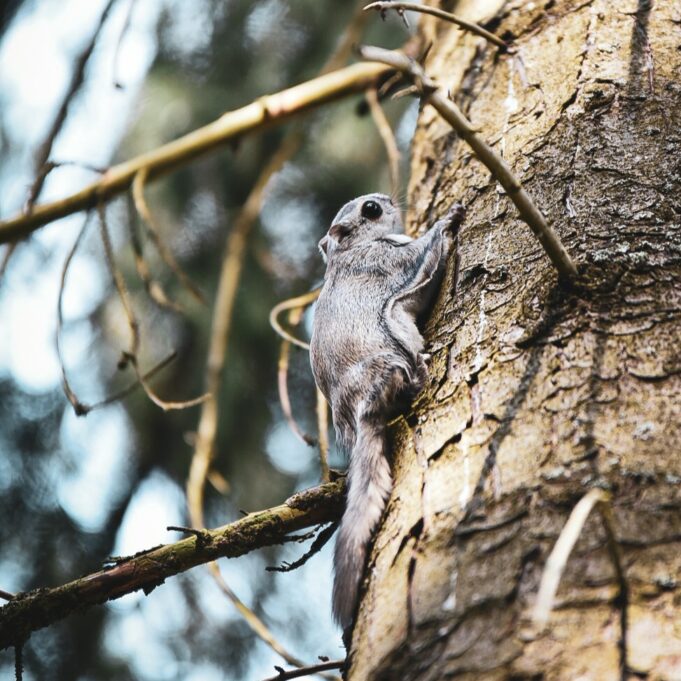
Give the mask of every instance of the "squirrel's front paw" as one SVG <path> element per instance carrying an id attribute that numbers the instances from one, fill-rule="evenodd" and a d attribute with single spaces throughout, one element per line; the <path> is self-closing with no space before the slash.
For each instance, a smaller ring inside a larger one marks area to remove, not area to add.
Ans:
<path id="1" fill-rule="evenodd" d="M 456 231 L 464 221 L 466 214 L 466 210 L 463 205 L 459 203 L 455 203 L 449 209 L 444 219 L 447 221 L 449 227 L 454 231 Z"/>

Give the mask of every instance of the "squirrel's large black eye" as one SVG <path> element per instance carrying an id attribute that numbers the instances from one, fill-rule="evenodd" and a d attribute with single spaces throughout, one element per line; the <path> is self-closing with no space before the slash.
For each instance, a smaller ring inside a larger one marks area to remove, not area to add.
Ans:
<path id="1" fill-rule="evenodd" d="M 362 217 L 367 218 L 371 220 L 376 220 L 382 215 L 383 211 L 380 205 L 375 201 L 371 200 L 364 202 L 361 208 L 361 213 Z"/>

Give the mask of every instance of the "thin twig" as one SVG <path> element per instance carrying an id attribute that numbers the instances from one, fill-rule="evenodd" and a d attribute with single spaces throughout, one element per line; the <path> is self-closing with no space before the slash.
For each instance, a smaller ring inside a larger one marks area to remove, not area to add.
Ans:
<path id="1" fill-rule="evenodd" d="M 124 86 L 117 76 L 120 56 L 122 45 L 131 25 L 131 21 L 136 0 L 129 0 L 126 16 L 118 38 L 114 52 L 113 63 L 113 85 L 118 89 L 124 89 Z"/>
<path id="2" fill-rule="evenodd" d="M 534 624 L 540 628 L 546 627 L 555 598 L 556 593 L 569 557 L 581 533 L 587 519 L 594 507 L 598 507 L 606 534 L 608 548 L 621 592 L 626 589 L 626 581 L 618 545 L 615 537 L 610 510 L 611 495 L 601 489 L 592 489 L 576 504 L 555 545 L 547 561 L 542 577 L 536 603 L 532 617 Z"/>
<path id="3" fill-rule="evenodd" d="M 223 593 L 227 596 L 239 613 L 255 633 L 286 661 L 290 664 L 300 667 L 304 665 L 302 661 L 291 654 L 281 645 L 262 621 L 238 596 L 224 580 L 217 562 L 213 561 L 207 565 L 214 580 Z M 197 544 L 203 546 L 210 540 L 210 534 L 205 530 L 199 530 L 192 528 L 177 526 L 168 526 L 167 529 L 192 534 L 197 538 Z M 297 536 L 288 534 L 282 541 L 299 541 Z"/>
<path id="4" fill-rule="evenodd" d="M 88 412 L 102 408 L 118 401 L 122 400 L 143 386 L 139 380 L 136 380 L 127 386 L 98 402 L 88 405 L 84 405 Z M 177 358 L 177 352 L 173 351 L 142 375 L 143 380 L 146 382 Z"/>
<path id="5" fill-rule="evenodd" d="M 134 312 L 125 281 L 122 274 L 116 265 L 106 217 L 106 209 L 103 203 L 99 203 L 98 208 L 100 235 L 108 269 L 113 281 L 126 316 L 131 335 L 131 345 L 127 354 L 131 357 L 136 357 L 139 351 L 141 339 L 140 340 L 139 324 Z"/>
<path id="6" fill-rule="evenodd" d="M 359 42 L 363 31 L 367 23 L 368 15 L 363 11 L 362 2 L 356 2 L 356 8 L 348 25 L 340 36 L 332 53 L 320 70 L 319 75 L 323 75 L 343 67 Z"/>
<path id="7" fill-rule="evenodd" d="M 129 196 L 129 212 L 128 221 L 130 240 L 132 247 L 135 265 L 137 272 L 150 299 L 163 308 L 174 312 L 181 313 L 182 309 L 180 305 L 169 298 L 161 284 L 156 280 L 153 277 L 144 256 L 142 240 L 138 226 L 138 214 L 134 208 L 134 201 Z"/>
<path id="8" fill-rule="evenodd" d="M 207 480 L 219 494 L 226 496 L 230 490 L 230 483 L 219 471 L 212 467 L 207 474 Z"/>
<path id="9" fill-rule="evenodd" d="M 6 244 L 6 247 L 3 253 L 2 258 L 0 262 L 0 279 L 1 281 L 9 265 L 9 261 L 15 251 L 18 242 L 14 241 Z"/>
<path id="10" fill-rule="evenodd" d="M 293 532 L 339 520 L 342 512 L 345 484 L 343 479 L 297 493 L 278 506 L 251 514 L 234 522 L 217 529 L 204 531 L 204 540 L 201 546 L 193 536 L 174 543 L 143 552 L 131 558 L 58 587 L 23 593 L 0 608 L 0 650 L 22 643 L 32 632 L 52 624 L 72 614 L 141 589 L 148 593 L 172 576 L 213 560 L 240 556 L 257 549 L 282 543 Z"/>
<path id="11" fill-rule="evenodd" d="M 35 168 L 36 177 L 31 189 L 24 209 L 24 213 L 31 213 L 34 205 L 42 190 L 47 174 L 57 165 L 47 165 L 55 141 L 67 117 L 70 104 L 84 82 L 85 69 L 92 54 L 107 18 L 116 0 L 109 0 L 102 12 L 90 40 L 76 59 L 70 83 L 62 99 L 61 103 L 50 128 L 43 142 L 36 153 Z"/>
<path id="12" fill-rule="evenodd" d="M 101 408 L 123 399 L 133 392 L 176 358 L 177 352 L 171 353 L 148 371 L 142 375 L 142 381 L 138 380 L 100 401 L 93 404 L 86 404 L 79 399 L 71 386 L 67 376 L 61 341 L 63 325 L 63 297 L 68 271 L 73 258 L 84 235 L 89 222 L 89 215 L 88 215 L 76 239 L 65 260 L 61 273 L 57 309 L 57 323 L 55 335 L 56 349 L 62 377 L 62 384 L 65 395 L 71 404 L 77 416 L 83 416 L 96 409 Z"/>
<path id="13" fill-rule="evenodd" d="M 63 297 L 67 275 L 70 265 L 89 224 L 90 220 L 89 212 L 64 262 L 61 273 L 59 291 L 57 305 L 57 322 L 55 334 L 55 342 L 57 355 L 60 366 L 62 377 L 62 388 L 76 415 L 81 416 L 85 415 L 91 410 L 88 406 L 80 401 L 71 386 L 67 375 L 61 343 L 61 339 L 63 323 Z"/>
<path id="14" fill-rule="evenodd" d="M 196 537 L 199 544 L 203 544 L 210 540 L 210 535 L 206 534 L 206 530 L 201 530 L 193 528 L 182 526 L 169 525 L 166 528 L 167 531 L 171 531 L 180 532 L 192 535 Z"/>
<path id="15" fill-rule="evenodd" d="M 24 669 L 23 660 L 23 642 L 15 645 L 15 681 L 23 681 L 23 673 Z"/>
<path id="16" fill-rule="evenodd" d="M 364 7 L 365 11 L 372 10 L 376 10 L 382 13 L 388 10 L 404 11 L 405 10 L 428 14 L 450 22 L 491 42 L 504 50 L 508 50 L 508 45 L 502 39 L 475 23 L 463 19 L 453 14 L 431 6 L 404 2 L 382 1 L 378 2 L 374 2 Z"/>
<path id="17" fill-rule="evenodd" d="M 312 544 L 309 550 L 298 559 L 292 563 L 285 563 L 281 566 L 275 567 L 267 567 L 266 570 L 273 572 L 290 572 L 304 565 L 309 559 L 320 551 L 328 542 L 338 527 L 337 523 L 332 523 L 321 531 Z"/>
<path id="18" fill-rule="evenodd" d="M 277 640 L 267 626 L 238 596 L 231 588 L 224 579 L 221 573 L 217 562 L 213 561 L 207 565 L 214 580 L 220 589 L 227 597 L 254 633 L 284 659 L 288 663 L 297 667 L 302 667 L 305 663 L 293 655 Z"/>
<path id="19" fill-rule="evenodd" d="M 199 302 L 205 304 L 205 299 L 202 293 L 180 266 L 173 254 L 164 241 L 157 223 L 147 204 L 144 192 L 145 185 L 148 177 L 148 168 L 142 168 L 135 176 L 132 185 L 132 193 L 135 206 L 145 225 L 152 240 L 162 259 L 182 284 L 193 296 Z"/>
<path id="20" fill-rule="evenodd" d="M 315 301 L 319 295 L 321 289 L 315 289 L 305 294 L 289 299 L 283 301 L 274 306 L 270 312 L 269 319 L 269 323 L 278 335 L 295 345 L 309 351 L 309 344 L 297 338 L 284 329 L 281 325 L 278 319 L 281 312 L 306 306 Z"/>
<path id="21" fill-rule="evenodd" d="M 440 89 L 436 83 L 427 76 L 420 65 L 401 52 L 387 50 L 368 46 L 360 48 L 361 55 L 372 62 L 376 61 L 385 63 L 409 76 L 418 88 L 424 100 L 433 106 L 452 127 L 471 147 L 480 161 L 489 169 L 495 179 L 499 182 L 515 205 L 521 217 L 529 226 L 543 247 L 554 266 L 565 279 L 571 280 L 577 278 L 577 270 L 559 237 L 550 226 L 542 213 L 532 200 L 504 160 L 486 143 L 456 105 Z"/>
<path id="22" fill-rule="evenodd" d="M 201 409 L 187 483 L 187 503 L 192 526 L 204 527 L 203 510 L 205 484 L 213 463 L 218 427 L 219 406 L 218 401 L 237 291 L 239 285 L 248 236 L 259 214 L 263 196 L 270 179 L 298 149 L 302 141 L 300 132 L 287 137 L 261 173 L 235 221 L 226 244 L 214 306 L 209 347 L 206 364 L 205 387 L 211 397 L 205 401 Z M 212 563 L 208 566 L 214 580 L 256 634 L 291 664 L 299 665 L 303 663 L 289 653 L 276 639 L 261 619 L 245 605 L 223 579 L 217 564 Z"/>
<path id="23" fill-rule="evenodd" d="M 263 681 L 286 681 L 307 676 L 321 672 L 337 669 L 341 669 L 345 666 L 346 660 L 342 660 L 328 661 L 293 670 L 285 671 L 280 667 L 274 666 L 279 671 L 277 675 L 266 679 Z"/>
<path id="24" fill-rule="evenodd" d="M 377 90 L 374 88 L 369 88 L 366 93 L 366 97 L 373 120 L 385 147 L 389 165 L 391 188 L 391 192 L 393 196 L 399 195 L 400 187 L 399 166 L 400 168 L 400 155 L 393 131 L 378 98 Z"/>
<path id="25" fill-rule="evenodd" d="M 379 100 L 386 98 L 400 83 L 404 81 L 403 73 L 397 72 L 392 74 L 382 82 L 377 92 Z"/>
<path id="26" fill-rule="evenodd" d="M 328 407 L 327 402 L 322 392 L 317 387 L 316 392 L 316 409 L 320 462 L 320 475 L 322 482 L 326 482 L 330 480 L 330 471 L 328 461 L 329 444 L 328 433 L 329 424 L 328 415 Z"/>
<path id="27" fill-rule="evenodd" d="M 271 95 L 264 96 L 241 108 L 224 114 L 213 122 L 171 142 L 110 168 L 104 176 L 75 193 L 53 202 L 35 206 L 29 215 L 21 214 L 0 222 L 0 244 L 25 237 L 41 226 L 62 217 L 96 206 L 98 202 L 108 199 L 127 190 L 140 169 L 146 168 L 151 181 L 224 144 L 234 138 L 284 122 L 297 115 L 329 102 L 364 90 L 390 69 L 384 64 L 358 63 L 332 72 Z"/>
<path id="28" fill-rule="evenodd" d="M 419 94 L 418 88 L 412 85 L 401 89 L 392 94 L 391 99 L 396 100 L 409 96 L 413 96 Z"/>
<path id="29" fill-rule="evenodd" d="M 104 25 L 112 7 L 116 0 L 110 0 L 100 15 L 100 19 L 90 40 L 76 60 L 70 84 L 66 91 L 50 128 L 43 142 L 36 153 L 35 166 L 35 178 L 24 206 L 24 214 L 31 214 L 34 206 L 43 188 L 46 178 L 52 170 L 67 164 L 49 161 L 55 140 L 62 128 L 67 116 L 70 103 L 84 82 L 85 69 Z M 1 279 L 17 246 L 17 240 L 9 243 L 0 266 L 0 277 Z"/>
<path id="30" fill-rule="evenodd" d="M 54 169 L 66 166 L 75 166 L 91 170 L 101 175 L 105 170 L 85 163 L 66 161 L 57 162 L 53 161 L 46 161 L 42 166 L 36 168 L 36 177 L 32 186 L 23 211 L 30 213 L 47 177 Z M 2 279 L 7 269 L 9 262 L 15 251 L 20 241 L 9 241 L 0 266 L 0 280 Z"/>
<path id="31" fill-rule="evenodd" d="M 277 383 L 279 399 L 284 417 L 291 430 L 300 441 L 309 446 L 315 446 L 317 442 L 314 437 L 303 431 L 298 424 L 293 415 L 288 389 L 288 374 L 291 343 L 287 340 L 282 340 L 280 348 L 280 352 L 278 364 Z"/>
<path id="32" fill-rule="evenodd" d="M 241 273 L 247 238 L 260 209 L 263 194 L 271 176 L 278 171 L 290 154 L 289 146 L 297 146 L 297 139 L 289 138 L 289 142 L 281 147 L 269 162 L 251 191 L 230 232 L 224 254 L 214 306 L 209 348 L 206 363 L 205 388 L 212 396 L 202 407 L 187 485 L 188 506 L 192 524 L 196 527 L 203 526 L 203 498 L 205 481 L 213 460 L 218 421 L 218 405 L 217 400 L 222 378 L 222 372 L 226 358 L 233 311 Z"/>
<path id="33" fill-rule="evenodd" d="M 185 409 L 198 405 L 209 399 L 210 393 L 205 393 L 195 398 L 182 401 L 167 401 L 160 398 L 150 386 L 139 368 L 138 358 L 141 342 L 141 336 L 139 324 L 135 314 L 127 287 L 122 274 L 116 265 L 106 219 L 106 210 L 103 204 L 99 204 L 98 209 L 101 240 L 104 248 L 105 259 L 127 319 L 131 334 L 131 341 L 130 350 L 124 354 L 124 360 L 132 365 L 138 381 L 151 401 L 165 411 Z"/>
<path id="34" fill-rule="evenodd" d="M 300 427 L 293 416 L 288 387 L 288 374 L 291 345 L 290 341 L 283 339 L 281 343 L 278 365 L 278 394 L 284 417 L 293 433 L 304 443 L 312 447 L 317 444 L 315 438 L 304 432 Z M 297 326 L 301 320 L 304 309 L 302 306 L 289 310 L 288 323 L 293 326 Z"/>

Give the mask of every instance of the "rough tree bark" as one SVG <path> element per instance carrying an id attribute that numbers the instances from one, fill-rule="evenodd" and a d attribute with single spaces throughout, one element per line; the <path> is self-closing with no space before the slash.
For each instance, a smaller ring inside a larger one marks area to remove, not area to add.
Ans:
<path id="1" fill-rule="evenodd" d="M 420 29 L 431 46 L 425 70 L 449 90 L 484 136 L 500 150 L 559 232 L 581 271 L 581 283 L 570 291 L 561 287 L 543 251 L 488 174 L 431 108 L 423 109 L 414 141 L 410 195 L 412 230 L 434 221 L 457 199 L 470 210 L 458 244 L 460 262 L 455 294 L 452 275 L 430 321 L 427 335 L 433 356 L 430 382 L 409 416 L 393 427 L 395 487 L 374 551 L 352 641 L 351 679 L 594 679 L 681 679 L 681 94 L 681 6 L 674 2 L 555 0 L 536 2 L 459 1 L 455 10 L 466 18 L 486 22 L 499 35 L 513 37 L 516 55 L 498 55 L 496 48 L 426 16 Z M 592 513 L 568 562 L 547 629 L 536 630 L 528 620 L 546 560 L 574 505 L 594 486 L 612 491 L 614 524 L 626 580 L 619 584 L 598 513 Z"/>

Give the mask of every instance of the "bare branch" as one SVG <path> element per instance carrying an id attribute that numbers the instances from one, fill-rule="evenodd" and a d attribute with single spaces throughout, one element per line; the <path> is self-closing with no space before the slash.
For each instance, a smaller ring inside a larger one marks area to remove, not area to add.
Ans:
<path id="1" fill-rule="evenodd" d="M 321 289 L 316 289 L 305 294 L 281 302 L 274 306 L 271 311 L 269 317 L 269 323 L 278 335 L 295 345 L 309 351 L 309 344 L 300 340 L 291 334 L 282 327 L 278 319 L 281 312 L 306 306 L 315 301 L 319 295 Z"/>
<path id="2" fill-rule="evenodd" d="M 197 439 L 194 449 L 187 485 L 188 506 L 192 524 L 196 527 L 203 526 L 203 500 L 205 481 L 212 464 L 218 424 L 218 408 L 217 397 L 219 393 L 225 361 L 234 305 L 238 289 L 248 235 L 259 213 L 263 194 L 271 176 L 279 170 L 290 154 L 290 149 L 298 144 L 297 136 L 288 139 L 272 157 L 251 191 L 230 232 L 224 254 L 213 312 L 209 350 L 206 364 L 205 389 L 213 396 L 205 402 L 202 408 L 197 429 Z"/>
<path id="3" fill-rule="evenodd" d="M 345 666 L 346 660 L 326 661 L 318 664 L 287 671 L 275 666 L 278 671 L 277 675 L 264 680 L 265 681 L 285 681 L 315 674 L 321 672 L 337 669 L 341 669 Z"/>
<path id="4" fill-rule="evenodd" d="M 504 160 L 482 138 L 456 105 L 441 90 L 438 85 L 427 76 L 420 65 L 403 53 L 369 46 L 360 48 L 361 55 L 372 62 L 383 62 L 400 71 L 411 78 L 425 101 L 433 106 L 438 112 L 471 147 L 480 161 L 489 169 L 493 176 L 502 186 L 515 205 L 521 217 L 531 229 L 556 268 L 563 277 L 569 280 L 577 278 L 577 270 L 559 237 L 547 222 L 545 217 L 529 196 Z"/>
<path id="5" fill-rule="evenodd" d="M 385 64 L 359 63 L 318 77 L 275 94 L 264 96 L 241 108 L 224 114 L 215 121 L 180 138 L 113 167 L 99 180 L 88 185 L 76 193 L 56 201 L 36 206 L 30 215 L 18 215 L 0 223 L 0 244 L 23 238 L 44 224 L 79 211 L 95 207 L 97 203 L 127 190 L 138 172 L 143 168 L 147 168 L 148 180 L 153 180 L 224 144 L 231 139 L 284 122 L 299 114 L 326 103 L 364 90 L 390 69 Z"/>
<path id="6" fill-rule="evenodd" d="M 117 76 L 119 61 L 122 45 L 130 27 L 136 0 L 129 0 L 128 6 L 124 22 L 115 47 L 113 61 L 113 84 L 118 89 L 122 89 L 125 87 Z"/>
<path id="7" fill-rule="evenodd" d="M 176 352 L 171 353 L 148 371 L 132 384 L 96 403 L 89 405 L 81 401 L 77 396 L 71 386 L 67 376 L 61 341 L 63 322 L 63 298 L 68 271 L 72 260 L 84 235 L 89 222 L 89 215 L 85 221 L 65 260 L 61 273 L 57 309 L 57 323 L 55 335 L 56 349 L 62 375 L 62 387 L 77 416 L 84 416 L 94 409 L 98 409 L 123 399 L 133 392 L 176 358 Z"/>
<path id="8" fill-rule="evenodd" d="M 198 301 L 205 304 L 205 299 L 202 293 L 182 269 L 173 254 L 164 241 L 157 223 L 147 204 L 144 193 L 144 189 L 148 176 L 148 168 L 143 168 L 135 175 L 132 185 L 132 193 L 135 206 L 139 214 L 147 228 L 148 232 L 162 259 L 182 284 L 194 297 Z"/>
<path id="9" fill-rule="evenodd" d="M 309 550 L 298 559 L 291 563 L 285 563 L 281 566 L 277 567 L 267 567 L 266 570 L 273 572 L 290 572 L 304 565 L 311 557 L 315 555 L 326 545 L 337 529 L 338 523 L 331 523 L 328 527 L 324 528 L 314 540 Z"/>
<path id="10" fill-rule="evenodd" d="M 2 258 L 0 261 L 0 279 L 1 281 L 8 267 L 10 259 L 15 251 L 18 242 L 13 241 L 6 244 L 6 247 L 3 253 Z"/>
<path id="11" fill-rule="evenodd" d="M 35 202 L 41 193 L 46 178 L 50 171 L 59 164 L 48 163 L 55 140 L 62 128 L 67 117 L 70 104 L 84 82 L 85 69 L 93 52 L 103 27 L 116 0 L 109 0 L 102 12 L 97 25 L 89 41 L 75 61 L 71 81 L 62 99 L 61 103 L 50 128 L 44 140 L 36 153 L 35 166 L 35 179 L 26 202 L 25 213 L 31 213 Z"/>
<path id="12" fill-rule="evenodd" d="M 141 553 L 128 559 L 121 559 L 113 566 L 53 589 L 42 589 L 20 594 L 0 609 L 0 650 L 23 644 L 32 632 L 50 625 L 72 614 L 141 589 L 148 594 L 168 578 L 191 568 L 224 557 L 233 558 L 263 547 L 283 543 L 291 532 L 321 524 L 338 521 L 342 512 L 345 485 L 343 479 L 303 491 L 293 496 L 280 506 L 250 514 L 232 523 L 213 530 L 205 530 L 201 542 L 194 536 Z"/>
<path id="13" fill-rule="evenodd" d="M 473 33 L 500 47 L 504 51 L 508 50 L 508 45 L 502 39 L 475 23 L 463 19 L 451 13 L 426 5 L 403 2 L 395 2 L 391 1 L 384 1 L 374 2 L 364 7 L 365 11 L 373 9 L 383 13 L 389 10 L 403 11 L 407 10 L 431 15 L 454 24 L 465 30 Z"/>
<path id="14" fill-rule="evenodd" d="M 400 189 L 400 178 L 399 173 L 400 155 L 392 128 L 379 101 L 377 90 L 374 88 L 369 88 L 366 93 L 366 97 L 373 120 L 385 147 L 389 165 L 391 188 L 391 192 L 393 196 L 398 196 Z"/>
<path id="15" fill-rule="evenodd" d="M 208 568 L 214 580 L 220 589 L 230 601 L 254 633 L 267 644 L 288 663 L 300 668 L 304 665 L 304 662 L 290 653 L 274 636 L 267 626 L 238 596 L 227 583 L 223 577 L 217 562 L 213 561 L 208 564 Z"/>
<path id="16" fill-rule="evenodd" d="M 134 262 L 138 274 L 149 297 L 159 306 L 177 313 L 181 313 L 182 309 L 180 305 L 169 298 L 160 282 L 154 279 L 147 263 L 144 257 L 143 246 L 138 223 L 141 221 L 134 207 L 134 202 L 131 196 L 128 201 L 129 211 L 128 221 L 130 240 L 132 246 Z"/>
<path id="17" fill-rule="evenodd" d="M 293 415 L 288 389 L 288 374 L 291 345 L 290 341 L 284 339 L 281 343 L 279 360 L 278 365 L 278 392 L 283 414 L 292 432 L 304 443 L 312 447 L 317 444 L 315 438 L 304 432 L 302 430 L 296 421 Z M 305 307 L 301 307 L 290 309 L 288 317 L 289 324 L 293 326 L 297 326 L 301 319 Z"/>
<path id="18" fill-rule="evenodd" d="M 187 483 L 187 500 L 190 519 L 195 527 L 204 527 L 203 508 L 205 485 L 213 465 L 218 426 L 218 402 L 235 301 L 239 286 L 248 237 L 259 214 L 265 190 L 271 178 L 297 150 L 302 142 L 302 134 L 297 131 L 287 136 L 262 171 L 234 223 L 226 244 L 213 312 L 210 341 L 206 365 L 205 386 L 210 398 L 205 401 L 201 409 L 194 448 Z M 216 563 L 212 562 L 208 566 L 214 580 L 254 632 L 289 663 L 300 666 L 302 662 L 288 652 L 276 639 L 265 624 L 237 595 L 224 580 Z"/>
<path id="19" fill-rule="evenodd" d="M 126 283 L 120 270 L 116 265 L 113 250 L 106 219 L 106 208 L 101 202 L 98 206 L 100 233 L 105 255 L 105 259 L 127 319 L 131 334 L 131 343 L 130 350 L 123 353 L 123 363 L 130 363 L 133 367 L 138 381 L 151 401 L 165 411 L 186 409 L 206 401 L 211 396 L 206 393 L 195 398 L 182 401 L 166 401 L 159 397 L 147 382 L 144 374 L 140 371 L 138 358 L 141 342 L 140 326 L 134 311 Z"/>
<path id="20" fill-rule="evenodd" d="M 57 324 L 55 334 L 55 342 L 58 359 L 62 375 L 62 385 L 65 395 L 72 406 L 76 415 L 80 416 L 87 414 L 90 408 L 80 401 L 71 387 L 66 371 L 61 344 L 61 340 L 63 321 L 63 295 L 68 271 L 73 258 L 84 235 L 89 222 L 90 216 L 88 214 L 65 260 L 61 273 L 60 284 L 57 307 Z"/>
<path id="21" fill-rule="evenodd" d="M 23 673 L 24 669 L 23 662 L 23 645 L 16 645 L 15 648 L 15 681 L 23 681 Z"/>
<path id="22" fill-rule="evenodd" d="M 101 408 L 118 401 L 124 399 L 138 389 L 142 387 L 142 383 L 138 380 L 136 380 L 127 386 L 98 402 L 88 405 L 84 405 L 88 412 Z M 142 375 L 142 379 L 146 382 L 177 358 L 177 352 L 173 351 Z"/>

